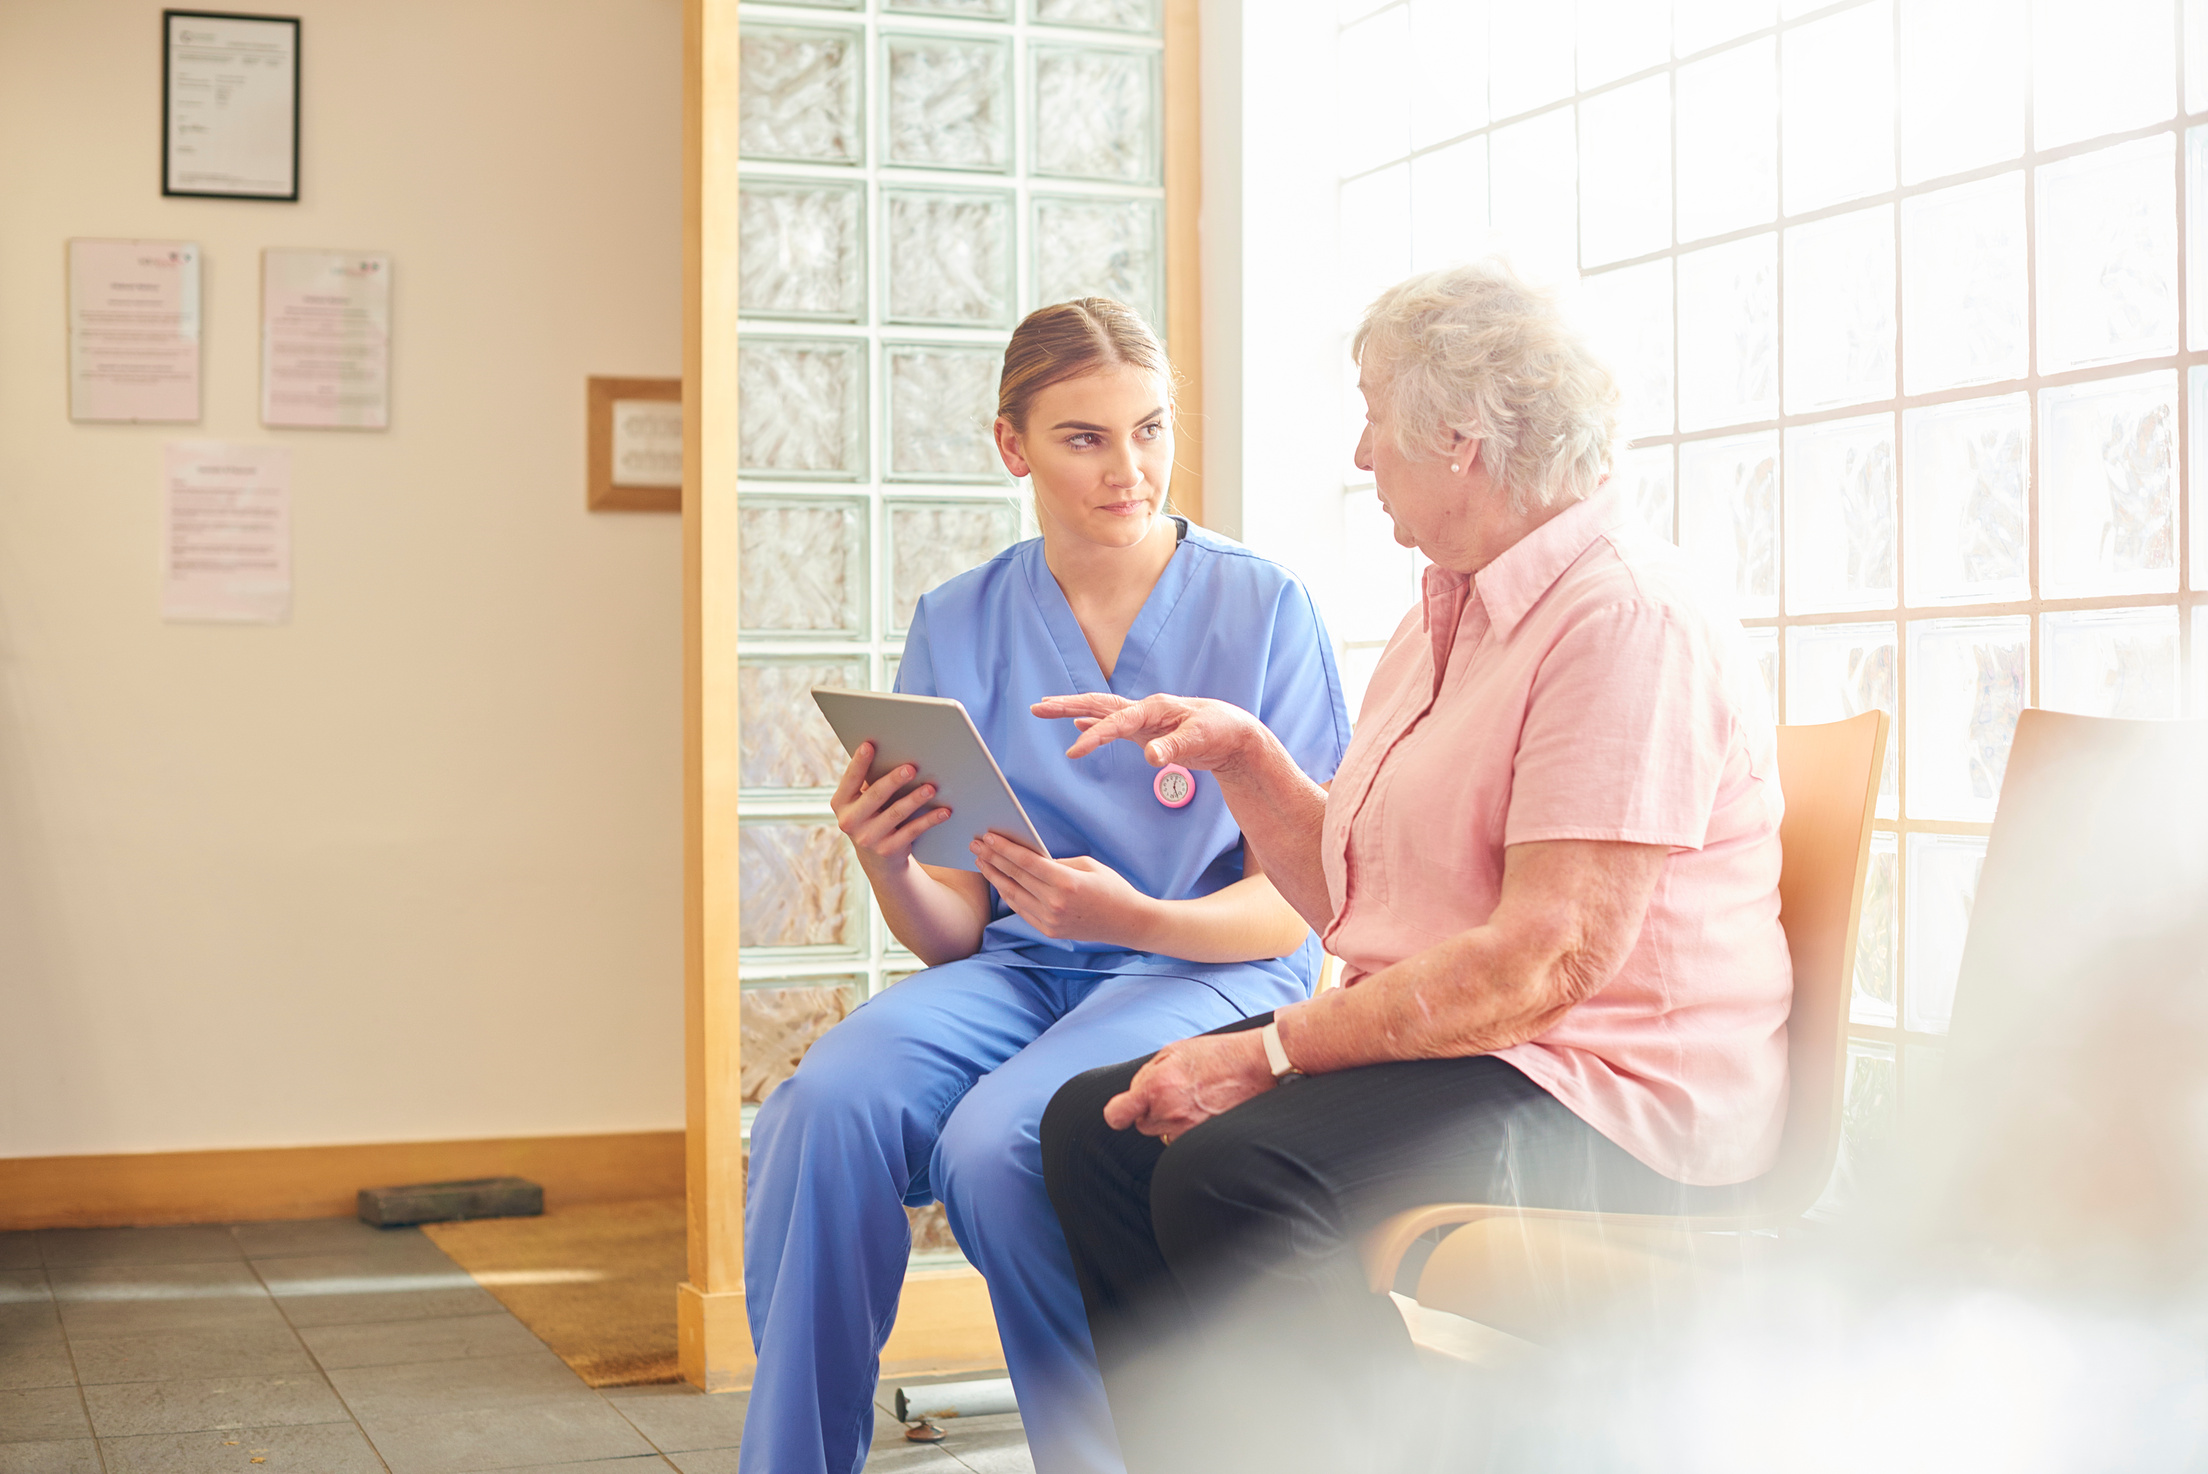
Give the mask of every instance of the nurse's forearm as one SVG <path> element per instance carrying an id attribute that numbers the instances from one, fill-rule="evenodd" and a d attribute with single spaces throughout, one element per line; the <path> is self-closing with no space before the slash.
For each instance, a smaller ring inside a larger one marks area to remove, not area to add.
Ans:
<path id="1" fill-rule="evenodd" d="M 980 876 L 957 871 L 939 871 L 904 855 L 901 866 L 875 860 L 862 851 L 860 859 L 887 925 L 897 939 L 930 967 L 971 956 L 979 947 L 989 914 L 987 886 Z"/>
<path id="2" fill-rule="evenodd" d="M 1235 759 L 1212 769 L 1223 795 L 1243 834 L 1245 844 L 1254 851 L 1268 879 L 1311 929 L 1323 935 L 1334 916 L 1321 861 L 1320 839 L 1327 797 L 1325 790 L 1304 773 L 1276 736 L 1252 718 Z"/>
<path id="3" fill-rule="evenodd" d="M 1309 932 L 1304 921 L 1263 874 L 1231 883 L 1208 896 L 1178 901 L 1148 901 L 1139 935 L 1128 940 L 1141 950 L 1196 962 L 1221 964 L 1264 960 L 1285 956 L 1300 948 Z"/>

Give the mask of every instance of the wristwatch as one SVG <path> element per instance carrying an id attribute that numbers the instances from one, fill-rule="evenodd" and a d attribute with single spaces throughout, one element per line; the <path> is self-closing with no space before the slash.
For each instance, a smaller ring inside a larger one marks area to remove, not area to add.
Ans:
<path id="1" fill-rule="evenodd" d="M 1277 1022 L 1268 1022 L 1261 1032 L 1261 1039 L 1273 1079 L 1277 1082 L 1299 1074 L 1290 1060 L 1282 1042 Z"/>

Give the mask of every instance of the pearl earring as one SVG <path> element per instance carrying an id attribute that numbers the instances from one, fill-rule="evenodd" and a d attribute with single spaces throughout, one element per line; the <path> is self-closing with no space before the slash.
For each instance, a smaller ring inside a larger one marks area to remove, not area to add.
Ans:
<path id="1" fill-rule="evenodd" d="M 1451 463 L 1449 468 L 1452 473 L 1457 473 L 1462 469 L 1458 463 Z"/>

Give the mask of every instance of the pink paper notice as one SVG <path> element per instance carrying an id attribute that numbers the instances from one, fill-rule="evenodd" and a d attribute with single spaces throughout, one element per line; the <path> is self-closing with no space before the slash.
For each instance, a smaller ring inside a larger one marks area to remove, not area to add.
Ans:
<path id="1" fill-rule="evenodd" d="M 110 421 L 195 422 L 200 419 L 201 266 L 198 246 L 192 242 L 80 239 L 68 242 L 70 417 L 79 422 Z"/>
<path id="2" fill-rule="evenodd" d="M 163 616 L 167 620 L 281 623 L 289 618 L 291 598 L 289 507 L 290 450 L 283 446 L 194 440 L 165 444 Z"/>

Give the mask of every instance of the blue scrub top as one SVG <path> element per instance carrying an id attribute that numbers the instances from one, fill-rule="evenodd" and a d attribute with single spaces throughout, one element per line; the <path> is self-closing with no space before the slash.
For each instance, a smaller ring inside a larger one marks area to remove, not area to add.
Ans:
<path id="1" fill-rule="evenodd" d="M 1329 637 L 1307 591 L 1290 571 L 1223 537 L 1183 522 L 1180 543 L 1128 632 L 1112 678 L 1106 680 L 1044 556 L 1040 538 L 1020 543 L 921 597 L 895 683 L 899 692 L 956 698 L 965 706 L 1052 855 L 1090 855 L 1151 897 L 1177 900 L 1207 895 L 1243 877 L 1241 834 L 1210 773 L 1197 773 L 1194 799 L 1177 810 L 1161 804 L 1152 787 L 1156 773 L 1134 743 L 1117 742 L 1077 761 L 1064 756 L 1079 732 L 1072 720 L 1039 720 L 1027 708 L 1048 695 L 1103 692 L 1136 699 L 1159 692 L 1224 700 L 1257 714 L 1314 782 L 1331 781 L 1350 737 L 1349 719 Z M 1289 958 L 1221 967 L 1090 943 L 1047 939 L 1007 908 L 991 889 L 992 916 L 981 950 L 999 961 L 1050 967 L 1199 977 L 1254 968 L 1310 986 L 1321 956 L 1315 936 Z"/>

